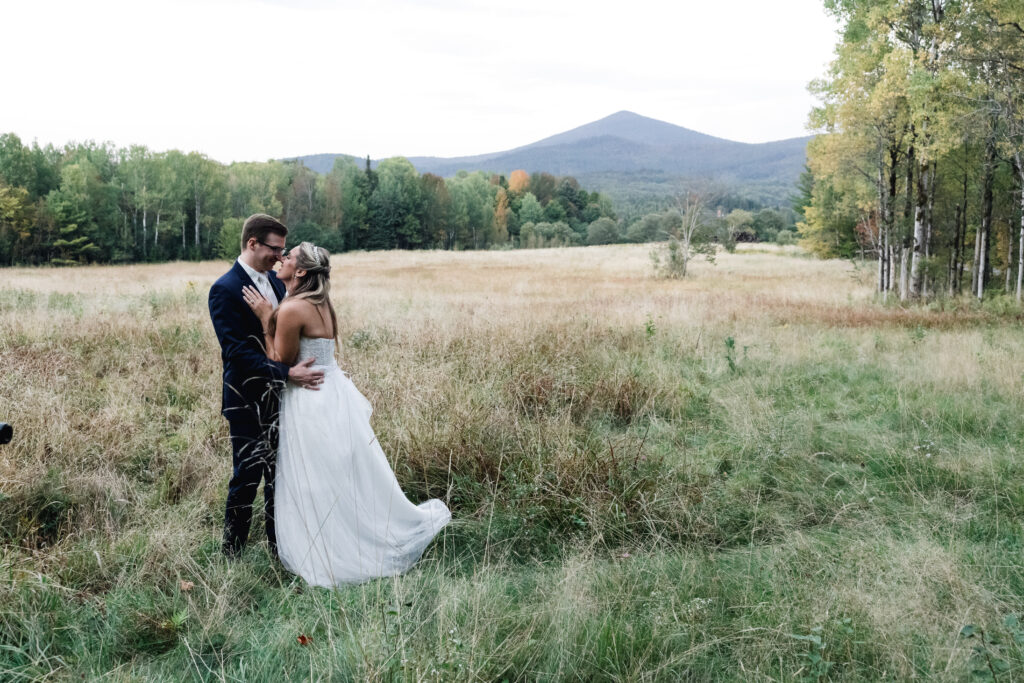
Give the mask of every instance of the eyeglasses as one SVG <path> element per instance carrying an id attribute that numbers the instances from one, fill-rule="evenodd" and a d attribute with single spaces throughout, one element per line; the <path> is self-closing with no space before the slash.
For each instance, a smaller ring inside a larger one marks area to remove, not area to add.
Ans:
<path id="1" fill-rule="evenodd" d="M 266 243 L 261 240 L 257 239 L 256 240 L 258 243 L 268 248 L 278 256 L 282 256 L 286 249 L 284 246 L 273 246 Z"/>

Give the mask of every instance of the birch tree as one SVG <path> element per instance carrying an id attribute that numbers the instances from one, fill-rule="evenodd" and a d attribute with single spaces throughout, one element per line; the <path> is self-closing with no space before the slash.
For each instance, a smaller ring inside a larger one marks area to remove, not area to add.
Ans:
<path id="1" fill-rule="evenodd" d="M 707 191 L 685 191 L 677 194 L 674 198 L 675 212 L 665 229 L 664 236 L 667 240 L 665 246 L 654 250 L 651 255 L 657 273 L 663 277 L 678 279 L 685 278 L 688 273 L 689 265 L 693 258 L 702 255 L 713 263 L 717 247 L 708 208 L 712 195 Z"/>

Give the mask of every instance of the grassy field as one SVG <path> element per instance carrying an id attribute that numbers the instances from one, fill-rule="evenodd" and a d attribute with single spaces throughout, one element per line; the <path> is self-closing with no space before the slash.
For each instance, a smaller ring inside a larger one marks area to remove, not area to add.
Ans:
<path id="1" fill-rule="evenodd" d="M 871 268 L 771 249 L 721 255 L 714 266 L 699 261 L 686 282 L 653 279 L 647 247 L 618 246 L 561 250 L 345 254 L 334 258 L 334 297 L 342 327 L 341 363 L 375 406 L 374 427 L 410 498 L 444 497 L 455 519 L 408 575 L 335 590 L 310 589 L 270 559 L 261 533 L 240 561 L 228 562 L 217 552 L 230 460 L 226 424 L 219 414 L 220 359 L 205 303 L 209 286 L 227 263 L 0 271 L 0 419 L 15 424 L 15 442 L 0 448 L 0 680 L 426 680 L 823 681 L 1024 679 L 1024 474 L 1018 452 L 1024 426 L 1024 340 L 1017 306 L 998 299 L 981 307 L 958 301 L 907 309 L 874 300 Z"/>

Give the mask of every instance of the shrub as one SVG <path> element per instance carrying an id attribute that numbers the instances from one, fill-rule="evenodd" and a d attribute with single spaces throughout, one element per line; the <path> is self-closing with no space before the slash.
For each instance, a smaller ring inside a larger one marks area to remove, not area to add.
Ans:
<path id="1" fill-rule="evenodd" d="M 616 223 L 611 218 L 603 217 L 594 221 L 588 226 L 587 235 L 587 245 L 611 244 L 619 241 L 620 237 Z"/>
<path id="2" fill-rule="evenodd" d="M 775 237 L 775 242 L 780 245 L 791 245 L 796 244 L 796 234 L 794 231 L 786 230 L 780 230 Z"/>

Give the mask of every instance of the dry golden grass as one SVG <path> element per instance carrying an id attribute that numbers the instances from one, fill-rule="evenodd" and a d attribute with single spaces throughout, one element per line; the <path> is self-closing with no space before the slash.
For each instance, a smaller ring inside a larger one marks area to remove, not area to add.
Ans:
<path id="1" fill-rule="evenodd" d="M 219 415 L 220 354 L 205 305 L 209 285 L 230 266 L 222 262 L 0 271 L 0 419 L 15 424 L 16 441 L 0 450 L 0 575 L 12 578 L 0 587 L 0 676 L 179 680 L 184 670 L 194 679 L 275 680 L 282 668 L 312 679 L 472 680 L 476 679 L 811 680 L 805 636 L 822 627 L 832 677 L 858 680 L 917 677 L 958 680 L 977 663 L 958 629 L 970 621 L 994 630 L 1023 609 L 1024 499 L 1015 448 L 1024 424 L 1024 379 L 1013 363 L 1024 351 L 1016 314 L 953 301 L 930 307 L 904 307 L 875 301 L 870 267 L 808 258 L 797 250 L 759 247 L 694 263 L 690 279 L 655 279 L 647 245 L 523 251 L 354 253 L 332 256 L 333 299 L 341 321 L 342 364 L 375 406 L 374 427 L 410 496 L 445 495 L 456 519 L 417 570 L 404 577 L 331 593 L 303 590 L 255 548 L 242 564 L 226 565 L 215 552 L 230 458 L 225 423 Z M 1007 644 L 994 653 L 1020 672 L 1021 654 Z M 314 634 L 316 646 L 296 651 L 297 632 Z M 23 636 L 47 623 L 48 637 Z M 192 593 L 177 589 L 182 578 L 196 583 Z"/>
<path id="2" fill-rule="evenodd" d="M 332 259 L 335 303 L 357 327 L 384 307 L 405 312 L 409 321 L 453 324 L 482 317 L 485 321 L 512 324 L 568 315 L 599 315 L 610 322 L 641 321 L 650 313 L 669 316 L 671 321 L 736 319 L 809 305 L 843 308 L 872 298 L 866 277 L 853 271 L 847 264 L 765 254 L 720 254 L 717 265 L 696 261 L 691 279 L 672 282 L 654 278 L 650 266 L 649 245 L 483 252 L 368 252 L 337 255 Z M 117 300 L 171 292 L 182 294 L 190 283 L 203 294 L 227 266 L 219 262 L 123 266 L 101 266 L 73 269 L 12 268 L 1 273 L 3 287 L 45 294 L 84 295 L 92 305 L 88 311 L 117 310 Z"/>

